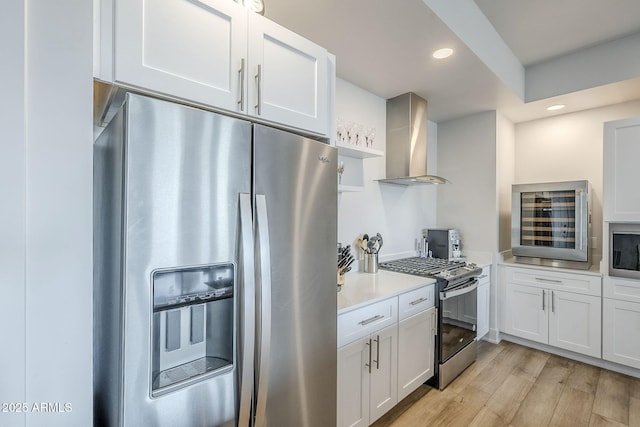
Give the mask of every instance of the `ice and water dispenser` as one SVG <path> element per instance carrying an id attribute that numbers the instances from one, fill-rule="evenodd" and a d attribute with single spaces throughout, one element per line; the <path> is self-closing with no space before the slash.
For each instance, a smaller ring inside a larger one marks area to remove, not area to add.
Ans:
<path id="1" fill-rule="evenodd" d="M 218 373 L 226 372 L 232 368 L 234 345 L 234 264 L 219 264 L 199 267 L 154 271 L 153 276 L 152 365 L 152 396 L 158 396 Z"/>

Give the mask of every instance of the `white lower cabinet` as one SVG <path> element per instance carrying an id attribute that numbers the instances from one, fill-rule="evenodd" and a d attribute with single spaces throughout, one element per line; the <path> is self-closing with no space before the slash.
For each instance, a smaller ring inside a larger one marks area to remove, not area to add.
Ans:
<path id="1" fill-rule="evenodd" d="M 488 334 L 489 330 L 489 319 L 490 297 L 490 266 L 484 266 L 482 273 L 478 279 L 477 298 L 477 338 L 478 340 Z"/>
<path id="2" fill-rule="evenodd" d="M 338 350 L 337 367 L 337 402 L 338 406 L 337 419 L 337 426 L 369 426 L 369 407 L 370 377 L 367 369 L 362 368 L 369 364 L 370 346 L 369 336 L 346 346 Z"/>
<path id="3" fill-rule="evenodd" d="M 516 274 L 509 270 L 525 270 L 507 267 L 505 288 L 505 319 L 503 327 L 504 332 L 519 337 L 594 357 L 601 357 L 601 340 L 602 334 L 601 311 L 601 296 L 562 291 L 563 281 L 573 284 L 578 278 L 570 277 L 565 273 L 555 278 L 547 272 L 541 275 L 535 270 L 529 270 L 524 276 L 521 271 Z M 535 283 L 536 276 L 541 285 L 539 286 L 516 284 L 519 276 Z M 527 277 L 530 273 L 533 277 Z"/>
<path id="4" fill-rule="evenodd" d="M 640 303 L 603 298 L 603 359 L 635 368 L 640 368 L 640 340 L 637 338 L 640 331 Z"/>
<path id="5" fill-rule="evenodd" d="M 434 307 L 400 321 L 398 331 L 398 402 L 406 397 L 434 375 L 434 356 L 435 318 L 436 312 Z"/>
<path id="6" fill-rule="evenodd" d="M 549 319 L 549 344 L 553 346 L 594 357 L 601 358 L 601 298 L 588 295 L 584 295 L 552 290 L 549 296 L 551 308 Z"/>
<path id="7" fill-rule="evenodd" d="M 398 332 L 397 323 L 376 333 L 348 345 L 338 350 L 338 388 L 337 392 L 338 406 L 338 426 L 368 426 L 397 404 L 397 374 Z"/>
<path id="8" fill-rule="evenodd" d="M 338 315 L 337 390 L 337 426 L 367 426 L 373 423 L 419 386 L 433 376 L 434 367 L 435 312 L 434 303 L 434 284 L 421 287 Z"/>
<path id="9" fill-rule="evenodd" d="M 548 343 L 548 315 L 544 306 L 546 298 L 544 294 L 545 290 L 528 286 L 517 285 L 508 283 L 506 291 L 505 323 L 504 332 L 533 341 L 544 343 Z"/>

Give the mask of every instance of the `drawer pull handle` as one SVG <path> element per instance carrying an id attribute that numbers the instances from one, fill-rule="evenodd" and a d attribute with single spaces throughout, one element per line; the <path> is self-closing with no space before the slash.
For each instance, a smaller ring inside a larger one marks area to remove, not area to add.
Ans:
<path id="1" fill-rule="evenodd" d="M 371 323 L 384 318 L 384 316 L 382 315 L 377 315 L 375 316 L 370 318 L 359 322 L 358 324 L 363 326 Z"/>
<path id="2" fill-rule="evenodd" d="M 562 280 L 550 279 L 536 277 L 535 279 L 538 281 L 550 283 L 562 284 Z"/>
<path id="3" fill-rule="evenodd" d="M 421 297 L 423 298 L 420 298 L 411 302 L 410 301 L 410 305 L 414 306 L 423 302 L 424 301 L 428 300 L 429 299 L 425 297 Z"/>

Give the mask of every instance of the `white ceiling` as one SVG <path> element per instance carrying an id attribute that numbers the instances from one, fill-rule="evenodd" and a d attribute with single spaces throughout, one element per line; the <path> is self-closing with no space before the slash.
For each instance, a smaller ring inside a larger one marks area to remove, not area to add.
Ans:
<path id="1" fill-rule="evenodd" d="M 411 91 L 429 100 L 429 120 L 439 122 L 487 110 L 499 110 L 514 123 L 627 101 L 640 99 L 640 0 L 313 0 L 264 0 L 267 17 L 323 46 L 337 57 L 337 76 L 384 98 L 388 98 Z M 436 61 L 430 56 L 433 49 L 450 45 L 457 53 L 445 61 Z M 562 102 L 568 107 L 555 113 L 546 112 L 545 106 Z M 606 51 L 600 47 L 606 42 L 611 49 Z"/>
<path id="2" fill-rule="evenodd" d="M 526 66 L 632 34 L 640 31 L 640 0 L 527 0 L 523 1 L 511 0 L 474 0 L 522 64 Z"/>

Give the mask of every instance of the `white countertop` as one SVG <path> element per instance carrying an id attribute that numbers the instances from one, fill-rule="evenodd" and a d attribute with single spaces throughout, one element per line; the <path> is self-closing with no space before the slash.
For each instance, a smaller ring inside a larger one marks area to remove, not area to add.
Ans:
<path id="1" fill-rule="evenodd" d="M 368 304 L 412 290 L 428 284 L 436 283 L 434 279 L 381 270 L 374 274 L 359 272 L 348 273 L 345 277 L 345 283 L 337 296 L 337 302 L 338 314 L 352 310 L 364 305 Z"/>
<path id="2" fill-rule="evenodd" d="M 539 269 L 539 270 L 564 272 L 569 273 L 581 274 L 597 276 L 602 276 L 600 270 L 599 263 L 592 264 L 589 269 L 576 269 L 561 267 L 556 267 L 541 265 L 522 263 L 516 262 L 514 258 L 510 257 L 503 260 L 498 264 L 522 268 Z"/>

